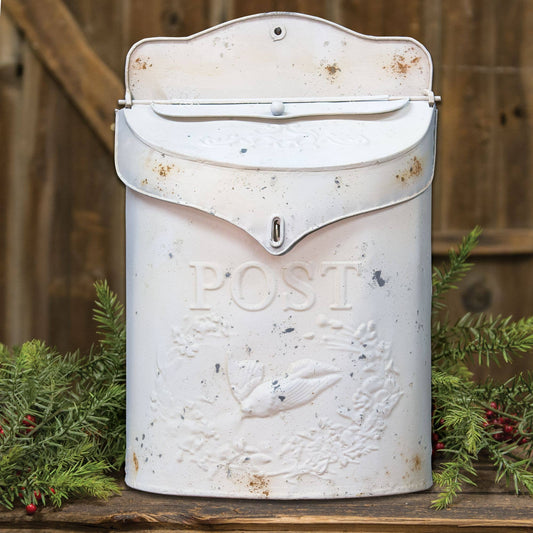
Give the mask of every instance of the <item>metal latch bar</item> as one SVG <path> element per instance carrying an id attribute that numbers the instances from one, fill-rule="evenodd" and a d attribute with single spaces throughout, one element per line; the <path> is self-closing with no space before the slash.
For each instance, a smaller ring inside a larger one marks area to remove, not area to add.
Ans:
<path id="1" fill-rule="evenodd" d="M 318 97 L 289 97 L 285 98 L 275 97 L 270 98 L 266 97 L 230 99 L 207 99 L 203 98 L 195 99 L 161 99 L 157 100 L 151 99 L 119 99 L 117 104 L 129 106 L 133 104 L 148 105 L 156 104 L 169 105 L 221 105 L 244 104 L 270 104 L 275 101 L 286 103 L 328 103 L 382 101 L 388 101 L 401 100 L 416 101 L 441 102 L 441 96 L 436 96 L 430 91 L 426 91 L 427 95 L 401 96 L 378 95 L 356 96 Z"/>

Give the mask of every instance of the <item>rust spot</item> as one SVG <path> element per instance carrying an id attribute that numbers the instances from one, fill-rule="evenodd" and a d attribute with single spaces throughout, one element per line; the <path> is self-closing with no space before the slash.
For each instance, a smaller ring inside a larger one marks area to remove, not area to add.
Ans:
<path id="1" fill-rule="evenodd" d="M 420 176 L 423 172 L 423 168 L 422 164 L 420 160 L 416 155 L 410 162 L 410 167 L 399 173 L 395 175 L 397 179 L 402 182 L 408 181 L 411 178 Z"/>
<path id="2" fill-rule="evenodd" d="M 335 62 L 334 64 L 328 65 L 325 66 L 325 69 L 330 76 L 335 76 L 337 72 L 341 71 L 341 70 Z"/>
<path id="3" fill-rule="evenodd" d="M 406 61 L 405 56 L 396 54 L 393 57 L 393 61 L 391 65 L 391 69 L 394 73 L 405 76 L 410 68 L 410 64 Z"/>
<path id="4" fill-rule="evenodd" d="M 154 166 L 152 170 L 157 173 L 162 177 L 167 177 L 174 167 L 175 166 L 173 164 L 167 165 L 160 163 L 158 165 Z"/>
<path id="5" fill-rule="evenodd" d="M 413 459 L 413 470 L 416 471 L 420 471 L 422 466 L 422 462 L 420 456 L 417 454 L 416 454 Z"/>
<path id="6" fill-rule="evenodd" d="M 248 485 L 250 492 L 263 494 L 266 497 L 268 497 L 270 493 L 270 483 L 268 479 L 264 475 L 254 474 L 249 479 Z"/>
<path id="7" fill-rule="evenodd" d="M 394 54 L 391 64 L 382 68 L 388 70 L 397 75 L 402 77 L 406 77 L 409 72 L 411 68 L 418 66 L 420 71 L 423 71 L 419 64 L 421 60 L 421 57 L 416 55 L 411 57 L 411 53 L 416 52 L 416 49 L 412 48 L 408 52 L 408 56 L 401 54 Z"/>
<path id="8" fill-rule="evenodd" d="M 146 59 L 142 59 L 141 57 L 137 57 L 133 63 L 133 68 L 140 70 L 145 70 L 150 67 L 152 67 L 152 63 L 149 62 L 151 58 L 147 57 Z"/>
<path id="9" fill-rule="evenodd" d="M 139 469 L 139 464 L 138 459 L 134 451 L 133 453 L 133 461 L 135 469 L 136 474 L 137 473 Z"/>

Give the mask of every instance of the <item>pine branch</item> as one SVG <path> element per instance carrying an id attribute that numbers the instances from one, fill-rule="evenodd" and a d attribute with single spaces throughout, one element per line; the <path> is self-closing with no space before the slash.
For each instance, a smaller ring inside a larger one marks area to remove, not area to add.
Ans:
<path id="1" fill-rule="evenodd" d="M 507 486 L 513 486 L 517 495 L 523 487 L 530 495 L 533 495 L 533 472 L 530 470 L 532 459 L 531 457 L 520 459 L 511 455 L 512 448 L 493 445 L 490 450 L 492 459 L 497 469 L 495 481 L 497 483 L 504 479 Z"/>
<path id="2" fill-rule="evenodd" d="M 457 252 L 453 248 L 449 252 L 449 262 L 445 267 L 441 269 L 434 267 L 432 276 L 433 292 L 433 299 L 432 303 L 434 311 L 436 311 L 443 308 L 442 298 L 449 290 L 457 288 L 456 284 L 463 278 L 473 265 L 467 262 L 468 257 L 477 244 L 482 231 L 478 225 L 463 239 Z"/>
<path id="3" fill-rule="evenodd" d="M 516 321 L 508 318 L 466 314 L 451 325 L 442 299 L 448 290 L 456 288 L 456 283 L 461 280 L 472 265 L 466 261 L 478 239 L 480 231 L 477 227 L 462 241 L 457 252 L 451 250 L 448 264 L 442 270 L 434 269 L 433 280 L 434 290 L 432 336 L 432 359 L 433 437 L 434 453 L 447 456 L 448 460 L 434 474 L 435 483 L 443 489 L 432 506 L 440 509 L 449 506 L 460 492 L 465 483 L 474 483 L 471 478 L 475 473 L 474 463 L 481 452 L 487 451 L 498 470 L 497 481 L 504 478 L 518 490 L 520 486 L 533 495 L 533 474 L 531 470 L 533 459 L 533 373 L 521 373 L 501 385 L 489 380 L 481 384 L 475 383 L 470 365 L 510 364 L 513 359 L 533 351 L 533 317 Z M 442 311 L 437 319 L 437 311 Z"/>
<path id="4" fill-rule="evenodd" d="M 11 509 L 17 500 L 26 504 L 50 501 L 58 506 L 69 497 L 88 495 L 104 498 L 118 492 L 115 480 L 108 475 L 111 470 L 119 468 L 123 464 L 125 445 L 125 330 L 122 307 L 105 282 L 96 284 L 97 296 L 95 316 L 98 325 L 99 343 L 84 356 L 79 353 L 59 354 L 40 341 L 32 341 L 10 350 L 0 344 L 0 503 Z"/>
<path id="5" fill-rule="evenodd" d="M 533 319 L 524 319 L 512 323 L 512 317 L 503 318 L 499 315 L 495 318 L 481 314 L 476 316 L 467 313 L 452 326 L 446 328 L 440 327 L 438 333 L 438 337 L 433 347 L 433 357 L 435 362 L 443 358 L 453 361 L 473 360 L 477 359 L 477 363 L 490 366 L 491 362 L 498 365 L 502 362 L 509 363 L 516 357 L 533 350 Z"/>
<path id="6" fill-rule="evenodd" d="M 453 501 L 462 490 L 465 484 L 475 485 L 474 481 L 463 472 L 469 473 L 472 476 L 477 475 L 471 459 L 468 455 L 459 455 L 452 461 L 442 464 L 439 470 L 433 472 L 433 478 L 435 485 L 439 486 L 442 490 L 436 499 L 432 501 L 432 508 L 439 510 L 449 507 Z"/>

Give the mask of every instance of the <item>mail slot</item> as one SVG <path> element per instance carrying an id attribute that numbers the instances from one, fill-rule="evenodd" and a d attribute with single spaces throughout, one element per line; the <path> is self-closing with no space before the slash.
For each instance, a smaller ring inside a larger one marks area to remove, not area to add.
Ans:
<path id="1" fill-rule="evenodd" d="M 238 19 L 185 38 L 148 38 L 132 46 L 126 61 L 126 95 L 116 116 L 116 170 L 126 186 L 127 370 L 127 485 L 141 490 L 180 495 L 249 498 L 345 498 L 417 491 L 431 486 L 431 447 L 430 424 L 431 190 L 435 151 L 436 112 L 431 59 L 425 47 L 409 37 L 368 37 L 318 18 L 293 13 L 269 13 Z"/>

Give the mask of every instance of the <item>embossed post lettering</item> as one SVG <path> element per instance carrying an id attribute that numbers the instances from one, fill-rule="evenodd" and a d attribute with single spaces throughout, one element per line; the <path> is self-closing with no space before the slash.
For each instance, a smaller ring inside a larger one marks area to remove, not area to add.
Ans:
<path id="1" fill-rule="evenodd" d="M 282 271 L 283 279 L 288 286 L 293 289 L 304 297 L 303 301 L 297 302 L 291 301 L 289 292 L 284 292 L 283 295 L 285 301 L 284 310 L 293 310 L 302 311 L 310 309 L 315 302 L 316 297 L 312 286 L 304 281 L 295 274 L 297 270 L 304 272 L 308 280 L 313 280 L 314 272 L 314 267 L 311 263 L 302 261 L 296 261 L 288 264 Z"/>
<path id="2" fill-rule="evenodd" d="M 330 270 L 334 270 L 334 278 L 333 282 L 334 286 L 334 302 L 329 307 L 333 310 L 348 310 L 352 309 L 352 305 L 347 302 L 347 270 L 355 270 L 359 276 L 360 272 L 359 270 L 360 262 L 348 261 L 335 261 L 325 262 L 327 261 L 321 263 L 321 275 L 325 276 Z"/>
<path id="3" fill-rule="evenodd" d="M 240 265 L 235 271 L 232 277 L 231 286 L 231 295 L 236 304 L 243 309 L 250 311 L 256 311 L 264 309 L 271 304 L 276 294 L 276 280 L 270 268 L 259 262 L 253 261 L 249 261 Z M 253 269 L 255 269 L 262 273 L 265 281 L 265 296 L 258 301 L 253 302 L 246 299 L 244 287 L 243 288 L 245 275 Z"/>
<path id="4" fill-rule="evenodd" d="M 190 306 L 190 310 L 210 310 L 211 306 L 206 303 L 205 298 L 205 291 L 209 290 L 213 291 L 219 289 L 223 285 L 224 279 L 221 271 L 216 263 L 204 261 L 197 261 L 195 262 L 190 262 L 189 266 L 195 270 L 195 299 L 194 304 Z M 206 276 L 207 270 L 212 274 Z M 209 276 L 210 281 L 206 280 Z"/>
<path id="5" fill-rule="evenodd" d="M 222 268 L 215 262 L 195 261 L 188 264 L 195 271 L 194 294 L 194 302 L 188 307 L 192 310 L 211 310 L 212 306 L 206 301 L 206 291 L 215 291 L 222 288 L 226 279 L 231 277 L 230 294 L 233 301 L 241 308 L 248 311 L 260 311 L 271 305 L 277 294 L 277 279 L 269 266 L 257 261 L 247 261 L 238 266 L 231 276 L 228 274 L 224 276 Z M 314 280 L 316 267 L 313 263 L 304 261 L 293 261 L 282 267 L 281 278 L 289 289 L 281 293 L 284 311 L 304 311 L 309 309 L 315 304 L 316 298 L 315 290 L 310 282 Z M 325 261 L 320 264 L 318 271 L 323 278 L 332 270 L 333 301 L 328 307 L 333 310 L 351 310 L 352 306 L 348 299 L 348 271 L 355 271 L 358 276 L 360 263 L 352 261 Z"/>

